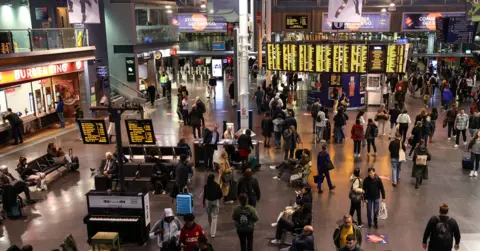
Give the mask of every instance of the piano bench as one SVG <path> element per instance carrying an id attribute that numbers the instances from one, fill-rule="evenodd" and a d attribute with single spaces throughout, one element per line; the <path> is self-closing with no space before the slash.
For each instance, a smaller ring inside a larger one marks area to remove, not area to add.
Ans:
<path id="1" fill-rule="evenodd" d="M 120 250 L 120 243 L 119 234 L 116 232 L 97 232 L 92 238 L 92 243 L 91 241 L 93 251 L 97 251 L 95 250 L 101 251 L 101 245 L 110 245 L 118 250 Z M 98 249 L 95 248 L 99 247 L 98 248 Z"/>

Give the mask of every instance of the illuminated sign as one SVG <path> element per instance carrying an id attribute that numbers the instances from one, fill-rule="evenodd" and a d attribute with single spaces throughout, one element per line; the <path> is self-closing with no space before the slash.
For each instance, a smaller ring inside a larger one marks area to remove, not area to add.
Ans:
<path id="1" fill-rule="evenodd" d="M 150 144 L 155 145 L 156 138 L 153 129 L 153 125 L 152 120 L 125 120 L 129 142 L 131 144 Z"/>
<path id="2" fill-rule="evenodd" d="M 436 21 L 435 21 L 437 17 L 454 17 L 465 16 L 465 12 L 451 13 L 442 13 L 438 12 L 426 13 L 422 13 L 403 13 L 402 26 L 402 31 L 436 31 Z"/>
<path id="3" fill-rule="evenodd" d="M 386 50 L 385 45 L 370 45 L 369 48 L 369 54 L 368 71 L 371 73 L 381 73 L 385 72 L 386 62 Z"/>
<path id="4" fill-rule="evenodd" d="M 387 55 L 386 70 L 384 70 L 388 73 L 403 72 L 404 70 L 405 53 L 406 45 L 400 44 L 395 44 L 391 45 L 387 45 Z"/>
<path id="5" fill-rule="evenodd" d="M 286 19 L 286 29 L 308 29 L 308 16 L 304 15 L 297 15 L 291 16 L 293 15 L 287 15 L 285 19 Z"/>
<path id="6" fill-rule="evenodd" d="M 345 23 L 345 29 L 338 31 L 340 32 L 363 31 L 369 31 L 386 32 L 390 31 L 390 13 L 367 13 L 363 12 L 361 18 L 361 23 Z M 322 31 L 327 32 L 334 31 L 332 28 L 332 22 L 328 22 L 328 14 L 323 12 L 323 20 Z"/>
<path id="7" fill-rule="evenodd" d="M 170 21 L 172 25 L 177 26 L 180 32 L 181 31 L 187 32 L 192 31 L 227 31 L 227 22 L 224 18 L 220 16 L 213 18 L 207 17 L 205 14 L 196 14 L 179 14 L 172 17 Z"/>
<path id="8" fill-rule="evenodd" d="M 85 144 L 109 144 L 108 136 L 106 127 L 105 122 L 103 119 L 97 120 L 79 119 L 77 122 L 79 125 L 81 136 L 84 143 Z"/>
<path id="9" fill-rule="evenodd" d="M 9 71 L 0 72 L 0 84 L 13 83 L 22 81 L 48 77 L 57 75 L 62 74 L 76 72 L 84 70 L 83 63 L 84 62 L 79 61 L 73 62 L 43 66 L 13 70 Z"/>

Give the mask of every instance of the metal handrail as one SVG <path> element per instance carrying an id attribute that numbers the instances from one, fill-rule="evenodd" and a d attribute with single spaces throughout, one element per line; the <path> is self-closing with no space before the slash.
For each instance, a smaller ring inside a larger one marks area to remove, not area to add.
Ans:
<path id="1" fill-rule="evenodd" d="M 33 28 L 34 29 L 30 28 L 26 29 L 0 29 L 0 31 L 41 31 L 58 30 L 82 30 L 85 28 Z"/>
<path id="2" fill-rule="evenodd" d="M 110 74 L 110 78 L 115 79 L 113 80 L 117 80 L 114 82 L 117 82 L 121 84 L 123 86 L 124 86 L 133 91 L 137 94 L 141 96 L 145 95 L 141 92 L 122 82 L 122 81 L 115 77 L 111 75 Z M 116 88 L 117 90 L 121 90 L 117 87 Z"/>

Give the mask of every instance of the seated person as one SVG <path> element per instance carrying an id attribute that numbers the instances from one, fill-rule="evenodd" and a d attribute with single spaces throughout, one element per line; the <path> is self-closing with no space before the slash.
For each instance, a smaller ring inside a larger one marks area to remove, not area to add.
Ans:
<path id="1" fill-rule="evenodd" d="M 181 138 L 177 145 L 177 147 L 185 147 L 187 150 L 187 155 L 190 157 L 192 157 L 192 152 L 190 147 L 188 143 L 187 144 L 185 138 Z"/>
<path id="2" fill-rule="evenodd" d="M 297 160 L 298 159 L 289 159 L 284 161 L 279 165 L 277 166 L 273 166 L 269 167 L 273 170 L 274 169 L 278 169 L 279 171 L 278 175 L 274 176 L 273 179 L 280 180 L 283 174 L 287 169 L 288 171 L 292 172 L 294 168 L 302 168 L 308 165 L 310 161 L 310 152 L 308 149 L 304 149 L 302 153 L 302 155 L 301 159 Z"/>
<path id="3" fill-rule="evenodd" d="M 43 173 L 28 167 L 27 163 L 27 159 L 24 157 L 20 157 L 19 159 L 16 171 L 17 171 L 22 179 L 31 185 L 35 183 L 37 187 L 37 189 L 43 190 L 47 190 L 47 186 L 45 181 L 46 175 Z"/>
<path id="4" fill-rule="evenodd" d="M 296 195 L 296 200 L 295 205 L 286 207 L 285 210 L 280 213 L 276 221 L 277 222 L 271 223 L 272 227 L 276 227 L 280 219 L 285 216 L 290 216 L 299 206 L 297 205 L 312 204 L 312 199 L 311 188 L 309 184 L 307 183 L 308 184 L 304 184 L 302 190 L 298 191 L 295 191 Z"/>
<path id="5" fill-rule="evenodd" d="M 52 160 L 57 164 L 63 164 L 72 163 L 71 156 L 70 156 L 63 151 L 62 148 L 57 148 L 56 144 L 54 143 L 49 143 L 47 147 L 47 158 L 48 160 Z"/>
<path id="6" fill-rule="evenodd" d="M 313 227 L 309 225 L 308 225 L 303 228 L 303 232 L 294 239 L 291 246 L 285 248 L 279 250 L 281 251 L 309 251 L 314 250 L 314 242 L 313 231 Z"/>
<path id="7" fill-rule="evenodd" d="M 117 161 L 113 156 L 111 152 L 106 152 L 105 157 L 105 158 L 101 163 L 99 167 L 98 172 L 100 176 L 106 176 L 109 178 L 115 178 L 118 174 L 118 165 Z"/>
<path id="8" fill-rule="evenodd" d="M 4 189 L 5 191 L 5 187 L 9 186 L 13 186 L 13 191 L 18 195 L 23 192 L 24 192 L 27 200 L 26 201 L 27 203 L 32 204 L 36 202 L 30 198 L 30 191 L 27 184 L 23 181 L 15 179 L 8 171 L 8 167 L 6 165 L 2 165 L 1 167 L 0 165 L 0 187 Z M 3 196 L 8 196 L 4 192 Z M 4 200 L 3 199 L 4 205 L 6 200 Z"/>
<path id="9" fill-rule="evenodd" d="M 113 158 L 118 160 L 118 151 L 115 151 L 113 154 Z M 124 164 L 128 162 L 129 162 L 128 158 L 124 155 L 123 156 L 123 162 Z"/>
<path id="10" fill-rule="evenodd" d="M 169 162 L 163 162 L 158 158 L 154 156 L 159 156 L 158 149 L 159 148 L 153 147 L 149 149 L 145 161 L 147 163 L 155 163 L 154 169 L 152 173 L 151 182 L 154 189 L 155 194 L 164 194 L 167 186 L 168 181 L 172 178 L 170 174 L 172 168 L 170 167 L 174 165 Z"/>
<path id="11" fill-rule="evenodd" d="M 293 232 L 297 229 L 299 229 L 311 224 L 312 217 L 311 208 L 311 204 L 298 204 L 299 208 L 295 210 L 295 211 L 292 215 L 292 222 L 284 218 L 280 218 L 277 224 L 276 228 L 276 232 L 275 239 L 270 242 L 273 244 L 283 244 L 283 236 L 285 231 Z"/>

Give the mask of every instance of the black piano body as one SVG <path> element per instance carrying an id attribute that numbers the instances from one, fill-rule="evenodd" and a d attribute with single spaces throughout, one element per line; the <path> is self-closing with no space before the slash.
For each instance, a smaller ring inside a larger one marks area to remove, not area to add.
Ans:
<path id="1" fill-rule="evenodd" d="M 84 222 L 87 226 L 88 242 L 90 243 L 93 236 L 98 232 L 118 232 L 121 243 L 134 243 L 143 244 L 148 240 L 148 236 L 150 229 L 150 210 L 148 193 L 124 192 L 111 192 L 90 190 L 86 195 L 88 208 L 88 214 L 84 217 Z"/>

